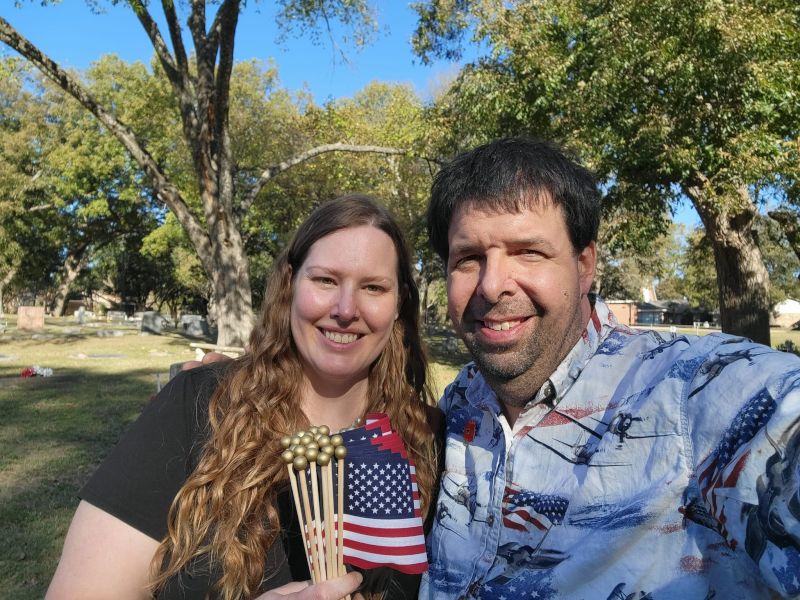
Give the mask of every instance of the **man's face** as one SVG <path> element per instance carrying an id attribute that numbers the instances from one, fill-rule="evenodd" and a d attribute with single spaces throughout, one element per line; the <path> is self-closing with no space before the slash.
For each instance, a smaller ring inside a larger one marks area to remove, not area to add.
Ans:
<path id="1" fill-rule="evenodd" d="M 454 215 L 448 231 L 449 257 L 447 266 L 448 280 L 448 312 L 456 330 L 464 341 L 482 372 L 490 382 L 502 384 L 516 380 L 520 383 L 535 385 L 529 395 L 534 394 L 578 340 L 590 317 L 591 307 L 587 296 L 593 278 L 596 254 L 594 242 L 577 254 L 572 246 L 561 209 L 545 199 L 540 204 L 517 213 L 487 212 L 467 205 Z"/>

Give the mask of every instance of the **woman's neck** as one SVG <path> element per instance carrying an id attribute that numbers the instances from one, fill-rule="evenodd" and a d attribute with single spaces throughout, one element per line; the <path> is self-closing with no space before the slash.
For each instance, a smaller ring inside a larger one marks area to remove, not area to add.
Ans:
<path id="1" fill-rule="evenodd" d="M 364 379 L 346 387 L 339 387 L 327 386 L 323 389 L 306 380 L 303 389 L 303 400 L 302 405 L 303 411 L 311 425 L 328 425 L 332 431 L 338 431 L 345 428 L 351 427 L 356 419 L 363 417 L 368 405 L 367 393 L 368 387 L 368 380 Z"/>

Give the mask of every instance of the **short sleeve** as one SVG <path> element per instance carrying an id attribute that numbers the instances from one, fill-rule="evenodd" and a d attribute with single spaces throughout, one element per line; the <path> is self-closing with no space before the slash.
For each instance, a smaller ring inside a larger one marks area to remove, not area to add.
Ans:
<path id="1" fill-rule="evenodd" d="M 794 356 L 743 341 L 725 345 L 708 357 L 689 391 L 687 405 L 689 423 L 693 423 L 692 442 L 696 450 L 695 478 L 705 514 L 711 523 L 726 540 L 731 551 L 743 551 L 757 564 L 767 584 L 783 596 L 791 597 L 800 594 L 800 361 Z"/>
<path id="2" fill-rule="evenodd" d="M 82 499 L 114 516 L 156 540 L 161 540 L 167 533 L 167 517 L 172 501 L 192 470 L 202 444 L 207 426 L 208 399 L 219 381 L 219 369 L 202 367 L 177 374 L 146 407 L 134 423 L 129 428 L 79 493 Z"/>

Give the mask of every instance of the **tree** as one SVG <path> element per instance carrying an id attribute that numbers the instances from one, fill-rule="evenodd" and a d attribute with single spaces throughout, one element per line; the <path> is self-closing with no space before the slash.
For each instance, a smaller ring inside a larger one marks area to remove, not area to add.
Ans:
<path id="1" fill-rule="evenodd" d="M 661 214 L 682 195 L 692 200 L 714 248 L 722 329 L 769 343 L 769 277 L 751 231 L 760 199 L 758 190 L 781 187 L 797 172 L 796 145 L 800 132 L 800 109 L 797 92 L 800 75 L 800 32 L 796 25 L 800 9 L 794 0 L 762 0 L 735 2 L 662 0 L 602 2 L 583 0 L 522 1 L 509 4 L 491 0 L 429 0 L 419 5 L 420 21 L 414 44 L 421 55 L 458 56 L 459 43 L 468 30 L 489 49 L 486 55 L 463 70 L 447 101 L 461 121 L 460 130 L 470 129 L 472 138 L 526 132 L 560 139 L 575 148 L 604 179 L 609 204 L 622 204 L 641 215 L 656 215 L 652 233 L 664 232 Z"/>
<path id="2" fill-rule="evenodd" d="M 4 303 L 10 291 L 36 293 L 51 288 L 53 274 L 60 262 L 58 240 L 63 232 L 59 222 L 53 222 L 51 211 L 52 206 L 50 188 L 51 179 L 43 161 L 44 151 L 41 144 L 47 107 L 34 92 L 38 84 L 18 58 L 0 61 L 0 315 L 4 310 Z"/>
<path id="3" fill-rule="evenodd" d="M 681 245 L 683 226 L 673 223 L 666 234 L 662 235 L 646 247 L 631 244 L 623 245 L 617 237 L 608 231 L 610 227 L 603 222 L 599 238 L 606 241 L 598 246 L 598 263 L 595 280 L 596 291 L 605 298 L 616 299 L 644 300 L 642 289 L 655 288 L 659 300 L 680 299 L 684 294 L 673 281 L 682 268 L 683 249 Z"/>
<path id="4" fill-rule="evenodd" d="M 168 0 L 161 2 L 169 38 L 164 37 L 145 0 L 125 0 L 147 34 L 169 86 L 194 177 L 192 184 L 184 184 L 155 158 L 146 138 L 132 129 L 119 115 L 119 107 L 105 103 L 90 92 L 80 80 L 68 73 L 12 27 L 6 20 L 0 18 L 0 40 L 29 60 L 91 113 L 124 147 L 144 173 L 156 197 L 171 210 L 185 232 L 211 282 L 219 331 L 218 343 L 222 345 L 244 345 L 253 321 L 249 266 L 241 230 L 242 222 L 263 188 L 272 178 L 292 167 L 327 152 L 338 151 L 400 154 L 403 150 L 336 141 L 311 148 L 290 157 L 285 157 L 255 173 L 239 173 L 232 147 L 231 128 L 231 76 L 234 67 L 233 52 L 237 24 L 244 3 L 240 0 L 192 1 L 187 9 L 186 22 L 194 52 L 189 53 L 180 20 L 181 4 Z M 279 22 L 304 30 L 315 30 L 318 23 L 336 20 L 355 27 L 357 32 L 369 31 L 374 24 L 365 0 L 283 0 L 280 4 Z M 217 8 L 207 13 L 207 4 Z"/>

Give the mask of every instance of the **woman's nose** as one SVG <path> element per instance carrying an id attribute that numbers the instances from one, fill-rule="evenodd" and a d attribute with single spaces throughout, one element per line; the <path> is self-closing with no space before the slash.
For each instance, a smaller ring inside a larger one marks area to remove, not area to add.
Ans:
<path id="1" fill-rule="evenodd" d="M 359 318 L 359 311 L 357 299 L 355 291 L 348 286 L 341 286 L 333 308 L 333 317 L 339 320 L 346 321 L 352 321 Z"/>

